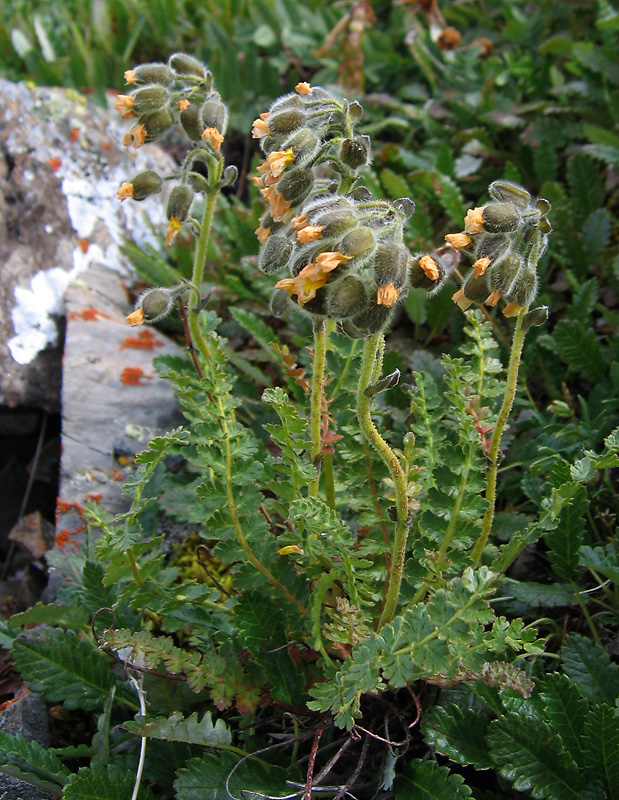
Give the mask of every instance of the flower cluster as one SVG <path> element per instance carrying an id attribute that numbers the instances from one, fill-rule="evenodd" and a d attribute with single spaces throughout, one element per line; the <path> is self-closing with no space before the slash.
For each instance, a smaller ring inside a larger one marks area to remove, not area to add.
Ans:
<path id="1" fill-rule="evenodd" d="M 340 101 L 326 89 L 301 82 L 294 93 L 281 97 L 253 123 L 253 136 L 259 139 L 265 158 L 253 180 L 269 205 L 256 232 L 261 245 L 259 268 L 268 275 L 287 267 L 291 276 L 277 282 L 271 306 L 276 315 L 282 315 L 295 297 L 298 306 L 314 317 L 336 319 L 348 335 L 362 337 L 385 330 L 392 318 L 395 306 L 412 287 L 433 291 L 441 285 L 446 271 L 439 255 L 411 255 L 403 240 L 405 223 L 415 207 L 409 197 L 394 201 L 375 200 L 367 189 L 356 185 L 358 169 L 370 162 L 370 137 L 353 133 L 362 113 L 361 105 Z"/>
<path id="2" fill-rule="evenodd" d="M 192 56 L 177 52 L 169 58 L 168 63 L 154 63 L 142 64 L 125 72 L 125 82 L 133 87 L 130 94 L 118 96 L 115 106 L 123 119 L 132 119 L 136 122 L 123 138 L 123 145 L 136 149 L 147 143 L 162 138 L 176 123 L 180 125 L 193 145 L 181 169 L 179 182 L 170 192 L 167 207 L 168 228 L 166 240 L 170 245 L 184 222 L 188 221 L 191 206 L 196 192 L 207 192 L 208 165 L 213 156 L 218 157 L 227 124 L 227 109 L 213 85 L 212 75 L 206 66 Z M 139 174 L 121 185 L 116 193 L 121 202 L 127 198 L 141 200 L 161 190 L 164 180 L 154 171 L 149 170 Z M 225 175 L 226 183 L 232 183 L 236 176 L 236 169 L 232 175 L 229 167 Z"/>
<path id="3" fill-rule="evenodd" d="M 502 313 L 507 317 L 515 316 L 524 308 L 528 308 L 535 298 L 538 286 L 537 265 L 547 246 L 551 226 L 547 218 L 551 205 L 545 198 L 533 198 L 522 186 L 506 181 L 494 181 L 488 190 L 491 200 L 486 205 L 469 210 L 464 221 L 464 232 L 446 235 L 446 239 L 455 249 L 472 253 L 473 268 L 461 287 L 452 298 L 464 311 L 474 302 L 494 306 L 503 298 L 507 302 Z"/>

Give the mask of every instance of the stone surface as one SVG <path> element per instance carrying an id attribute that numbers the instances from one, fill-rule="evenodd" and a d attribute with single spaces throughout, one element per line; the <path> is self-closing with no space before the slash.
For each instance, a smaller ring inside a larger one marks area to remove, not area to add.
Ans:
<path id="1" fill-rule="evenodd" d="M 130 267 L 118 248 L 129 230 L 136 244 L 158 244 L 150 225 L 163 225 L 163 205 L 159 195 L 138 203 L 117 201 L 116 189 L 136 172 L 151 168 L 167 174 L 173 167 L 171 159 L 156 145 L 130 152 L 120 144 L 125 125 L 115 112 L 97 108 L 71 90 L 36 88 L 0 80 L 0 331 L 0 405 L 37 407 L 56 414 L 59 410 L 63 327 L 63 296 L 67 286 L 80 272 L 97 263 L 130 277 Z"/>
<path id="2" fill-rule="evenodd" d="M 32 693 L 28 693 L 14 702 L 0 714 L 0 731 L 13 735 L 20 734 L 31 741 L 36 741 L 45 747 L 49 747 L 50 743 L 49 723 L 46 704 L 40 696 Z M 4 774 L 0 774 L 0 800 L 50 800 L 53 796 L 33 785 Z"/>

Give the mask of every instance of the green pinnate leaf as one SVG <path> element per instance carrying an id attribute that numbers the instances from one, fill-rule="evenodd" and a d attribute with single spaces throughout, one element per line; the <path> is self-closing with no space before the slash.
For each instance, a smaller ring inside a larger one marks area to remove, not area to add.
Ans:
<path id="1" fill-rule="evenodd" d="M 551 338 L 560 357 L 568 366 L 573 371 L 592 381 L 600 381 L 606 373 L 606 365 L 600 343 L 593 329 L 585 326 L 577 320 L 563 320 L 557 324 Z"/>
<path id="2" fill-rule="evenodd" d="M 180 711 L 174 711 L 168 718 L 150 721 L 125 723 L 125 727 L 140 736 L 212 747 L 226 747 L 232 743 L 232 733 L 222 718 L 213 723 L 211 712 L 206 712 L 200 721 L 196 711 L 187 718 Z"/>
<path id="3" fill-rule="evenodd" d="M 44 604 L 39 602 L 25 611 L 12 616 L 8 622 L 9 627 L 13 627 L 37 624 L 57 625 L 61 627 L 83 629 L 88 625 L 89 617 L 87 610 L 81 606 L 70 606 L 59 604 Z"/>
<path id="4" fill-rule="evenodd" d="M 469 708 L 462 708 L 452 704 L 448 707 L 436 706 L 423 716 L 422 728 L 425 740 L 437 752 L 464 766 L 471 765 L 480 770 L 491 769 L 493 765 L 485 739 L 490 720 L 486 713 Z"/>
<path id="5" fill-rule="evenodd" d="M 619 719 L 614 708 L 609 705 L 596 704 L 589 712 L 585 721 L 583 736 L 585 750 L 588 757 L 588 766 L 594 776 L 603 780 L 606 786 L 608 800 L 619 800 Z"/>
<path id="6" fill-rule="evenodd" d="M 619 585 L 619 541 L 616 539 L 604 547 L 598 546 L 597 547 L 585 546 L 581 547 L 580 554 L 580 564 L 585 567 L 592 570 L 610 580 L 617 585 Z"/>
<path id="7" fill-rule="evenodd" d="M 115 682 L 108 657 L 85 639 L 78 638 L 77 633 L 42 626 L 21 635 L 15 640 L 12 653 L 15 665 L 32 690 L 38 692 L 47 700 L 53 702 L 63 702 L 67 708 L 93 710 L 102 708 Z"/>
<path id="8" fill-rule="evenodd" d="M 575 682 L 583 696 L 594 703 L 607 703 L 614 705 L 619 692 L 619 667 L 611 661 L 607 651 L 602 647 L 584 636 L 572 633 L 567 637 L 561 650 L 562 664 L 562 670 L 569 678 Z"/>
<path id="9" fill-rule="evenodd" d="M 545 541 L 549 548 L 548 558 L 556 575 L 563 580 L 574 581 L 578 578 L 579 560 L 579 552 L 584 540 L 585 517 L 589 504 L 585 488 L 580 486 L 570 503 L 562 508 L 558 524 L 554 530 L 546 534 Z"/>
<path id="10" fill-rule="evenodd" d="M 487 740 L 491 756 L 499 772 L 505 779 L 509 780 L 517 791 L 527 791 L 535 798 L 553 800 L 580 800 L 580 791 L 583 781 L 577 765 L 564 748 L 562 741 L 552 730 L 546 722 L 526 717 L 511 712 L 504 715 L 490 724 Z"/>
<path id="11" fill-rule="evenodd" d="M 393 786 L 393 793 L 395 800 L 462 800 L 471 796 L 471 789 L 464 784 L 464 780 L 460 775 L 450 774 L 449 768 L 442 766 L 438 767 L 431 761 L 423 762 L 419 759 L 415 759 L 408 763 L 404 773 L 396 777 Z"/>
<path id="12" fill-rule="evenodd" d="M 583 727 L 589 706 L 582 696 L 577 686 L 565 674 L 553 673 L 545 676 L 543 682 L 538 685 L 541 697 L 544 703 L 547 720 L 553 729 L 560 735 L 567 750 L 582 770 L 584 762 L 582 743 Z"/>
<path id="13" fill-rule="evenodd" d="M 51 794 L 59 794 L 62 787 L 66 782 L 71 772 L 56 755 L 35 741 L 30 741 L 20 734 L 12 735 L 0 731 L 0 773 L 28 782 Z"/>
<path id="14" fill-rule="evenodd" d="M 569 160 L 568 164 L 567 175 L 574 203 L 574 217 L 578 225 L 580 224 L 591 214 L 603 205 L 604 190 L 596 165 L 589 157 L 581 152 L 576 152 Z"/>
<path id="15" fill-rule="evenodd" d="M 64 800 L 126 800 L 131 797 L 135 782 L 135 775 L 132 771 L 122 770 L 118 766 L 111 765 L 107 768 L 100 764 L 94 763 L 92 768 L 81 767 L 76 775 L 75 772 L 65 788 L 63 796 Z M 147 800 L 152 797 L 152 793 L 141 785 L 136 800 Z"/>

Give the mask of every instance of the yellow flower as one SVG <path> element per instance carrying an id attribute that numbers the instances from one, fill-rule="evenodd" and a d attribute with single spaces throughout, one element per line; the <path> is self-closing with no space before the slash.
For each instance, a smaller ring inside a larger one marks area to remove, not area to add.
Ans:
<path id="1" fill-rule="evenodd" d="M 485 305 L 492 307 L 496 306 L 500 299 L 503 292 L 499 289 L 494 289 L 485 301 Z"/>
<path id="2" fill-rule="evenodd" d="M 122 144 L 127 147 L 131 146 L 135 149 L 137 149 L 143 145 L 145 141 L 147 133 L 146 128 L 144 124 L 139 124 L 131 128 L 123 137 Z"/>
<path id="3" fill-rule="evenodd" d="M 465 233 L 456 233 L 454 234 L 449 234 L 445 235 L 445 240 L 453 247 L 458 250 L 464 250 L 471 246 L 472 242 L 471 238 Z"/>
<path id="4" fill-rule="evenodd" d="M 311 85 L 307 82 L 299 82 L 295 87 L 295 91 L 299 94 L 305 96 L 311 94 L 312 90 Z"/>
<path id="5" fill-rule="evenodd" d="M 520 312 L 522 310 L 522 306 L 518 305 L 515 301 L 511 301 L 513 302 L 508 303 L 503 310 L 503 315 L 506 317 L 510 317 L 517 316 Z"/>
<path id="6" fill-rule="evenodd" d="M 166 234 L 166 243 L 170 246 L 180 230 L 182 223 L 178 218 L 172 216 L 169 221 L 169 225 Z"/>
<path id="7" fill-rule="evenodd" d="M 314 298 L 318 289 L 325 285 L 328 279 L 328 273 L 316 263 L 311 262 L 303 268 L 295 278 L 288 278 L 280 280 L 277 284 L 275 288 L 283 289 L 288 292 L 291 296 L 296 294 L 298 305 L 302 306 Z"/>
<path id="8" fill-rule="evenodd" d="M 460 310 L 466 311 L 472 303 L 469 299 L 465 297 L 463 290 L 464 289 L 460 289 L 452 295 L 452 300 L 462 309 Z"/>
<path id="9" fill-rule="evenodd" d="M 275 222 L 288 221 L 287 217 L 290 215 L 290 202 L 285 200 L 283 196 L 277 191 L 276 186 L 272 185 L 265 188 L 261 189 L 261 193 L 269 204 L 269 212 L 272 218 Z"/>
<path id="10" fill-rule="evenodd" d="M 181 112 L 183 111 L 190 106 L 190 102 L 185 98 L 183 99 L 176 102 L 176 103 L 178 107 Z"/>
<path id="11" fill-rule="evenodd" d="M 115 108 L 120 114 L 122 119 L 128 119 L 136 116 L 134 109 L 134 97 L 131 95 L 118 95 L 115 104 Z"/>
<path id="12" fill-rule="evenodd" d="M 486 270 L 490 263 L 490 258 L 486 257 L 478 258 L 473 265 L 473 274 L 475 278 L 478 278 L 484 274 Z"/>
<path id="13" fill-rule="evenodd" d="M 269 185 L 277 181 L 281 176 L 284 171 L 294 160 L 294 155 L 291 147 L 284 151 L 274 151 L 268 155 L 264 162 L 257 169 L 259 173 L 264 174 L 266 184 Z"/>
<path id="14" fill-rule="evenodd" d="M 269 236 L 271 231 L 270 227 L 265 228 L 260 226 L 255 230 L 255 234 L 260 244 L 265 244 Z"/>
<path id="15" fill-rule="evenodd" d="M 429 279 L 433 281 L 437 281 L 440 275 L 437 263 L 428 255 L 423 255 L 419 260 L 419 265 L 422 269 L 424 273 Z"/>
<path id="16" fill-rule="evenodd" d="M 130 84 L 136 82 L 135 71 L 131 69 L 124 72 L 125 83 Z"/>
<path id="17" fill-rule="evenodd" d="M 482 232 L 484 230 L 483 225 L 483 207 L 477 207 L 472 209 L 469 209 L 466 215 L 464 223 L 464 229 L 466 234 L 474 234 Z"/>
<path id="18" fill-rule="evenodd" d="M 383 305 L 389 308 L 393 307 L 397 301 L 400 293 L 393 283 L 380 286 L 377 292 L 377 305 Z"/>
<path id="19" fill-rule="evenodd" d="M 133 327 L 143 324 L 145 319 L 142 309 L 138 308 L 126 317 L 126 321 Z"/>
<path id="20" fill-rule="evenodd" d="M 272 133 L 267 123 L 268 113 L 263 113 L 253 122 L 252 131 L 252 137 L 258 139 L 268 136 Z"/>
<path id="21" fill-rule="evenodd" d="M 202 134 L 202 138 L 208 140 L 213 146 L 216 150 L 220 150 L 224 137 L 218 129 L 213 127 L 209 127 L 204 130 Z"/>
<path id="22" fill-rule="evenodd" d="M 133 198 L 134 196 L 134 189 L 133 184 L 128 182 L 124 182 L 119 188 L 116 192 L 118 198 L 121 202 L 128 197 Z"/>
<path id="23" fill-rule="evenodd" d="M 296 545 L 289 545 L 281 548 L 276 552 L 281 555 L 288 555 L 293 553 L 302 554 L 305 552 L 298 546 Z"/>
<path id="24" fill-rule="evenodd" d="M 302 243 L 307 243 L 320 239 L 324 226 L 317 226 L 307 225 L 298 230 L 297 237 L 298 241 Z"/>

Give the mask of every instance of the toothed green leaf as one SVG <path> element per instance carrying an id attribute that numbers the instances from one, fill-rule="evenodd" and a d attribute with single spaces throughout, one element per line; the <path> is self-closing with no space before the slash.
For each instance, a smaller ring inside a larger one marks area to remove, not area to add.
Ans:
<path id="1" fill-rule="evenodd" d="M 462 800 L 471 796 L 471 789 L 464 784 L 464 780 L 461 776 L 450 773 L 448 768 L 443 766 L 438 767 L 431 761 L 423 762 L 419 759 L 415 759 L 408 764 L 404 773 L 396 777 L 393 786 L 393 792 L 395 800 Z"/>

